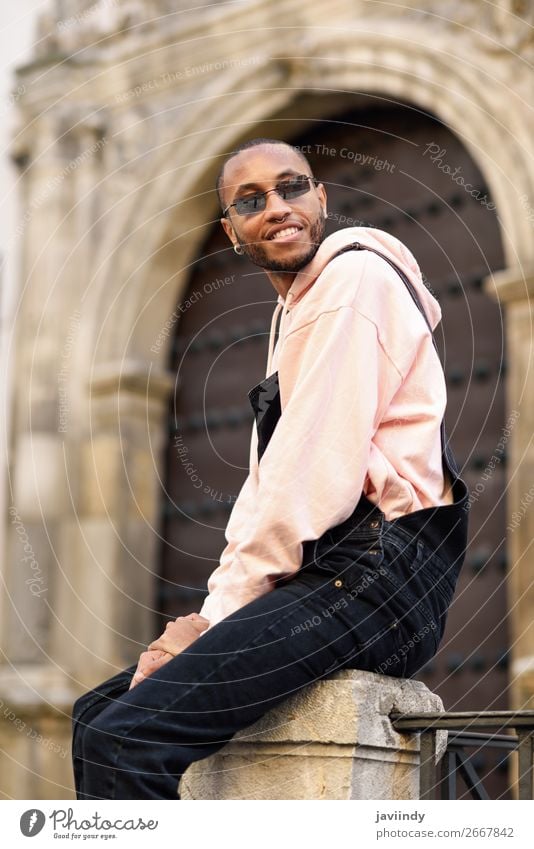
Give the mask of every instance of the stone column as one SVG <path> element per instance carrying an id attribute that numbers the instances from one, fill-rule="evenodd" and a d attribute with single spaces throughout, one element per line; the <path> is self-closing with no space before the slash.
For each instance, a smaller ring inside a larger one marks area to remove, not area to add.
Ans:
<path id="1" fill-rule="evenodd" d="M 60 131 L 55 119 L 41 118 L 27 144 L 27 167 L 24 173 L 21 217 L 15 229 L 21 256 L 19 289 L 13 357 L 15 374 L 12 401 L 13 430 L 10 449 L 9 501 L 4 575 L 7 591 L 2 598 L 2 645 L 11 663 L 47 663 L 57 567 L 56 552 L 59 520 L 68 502 L 68 492 L 62 479 L 63 463 L 62 442 L 57 430 L 58 384 L 58 362 L 60 358 L 65 305 L 71 290 L 59 291 L 57 275 L 72 242 L 73 233 L 68 218 L 69 208 L 68 185 L 69 143 L 66 137 L 59 142 Z"/>
<path id="2" fill-rule="evenodd" d="M 53 637 L 53 656 L 61 659 L 71 674 L 71 684 L 81 691 L 133 663 L 154 635 L 153 595 L 157 562 L 161 468 L 168 400 L 173 384 L 172 374 L 149 367 L 146 363 L 125 359 L 121 362 L 104 364 L 93 370 L 90 388 L 90 429 L 77 448 L 78 495 L 76 514 L 63 524 L 60 543 L 66 578 L 60 583 L 58 604 L 63 618 L 56 624 Z"/>
<path id="3" fill-rule="evenodd" d="M 261 720 L 240 732 L 218 753 L 194 764 L 185 772 L 180 784 L 181 799 L 299 799 L 338 800 L 361 799 L 419 799 L 419 735 L 396 733 L 388 716 L 393 713 L 442 711 L 442 700 L 419 681 L 401 679 L 355 670 L 343 670 L 306 688 L 266 714 Z M 446 732 L 438 732 L 438 757 L 442 756 L 446 743 Z"/>
<path id="4" fill-rule="evenodd" d="M 511 632 L 509 638 L 512 653 L 511 680 L 513 707 L 519 709 L 534 709 L 534 588 L 532 575 L 534 526 L 534 383 L 532 367 L 534 312 L 534 265 L 507 269 L 488 278 L 485 283 L 485 291 L 505 306 L 507 353 L 507 419 L 514 424 L 510 427 L 507 496 L 507 540 L 508 578 L 507 583 L 508 603 L 512 614 L 509 618 Z"/>
<path id="5" fill-rule="evenodd" d="M 0 779 L 2 798 L 23 799 L 75 799 L 73 784 L 71 754 L 71 724 L 70 715 L 74 694 L 61 670 L 38 664 L 15 669 L 5 666 L 0 677 Z"/>
<path id="6" fill-rule="evenodd" d="M 1 646 L 5 662 L 0 663 L 0 781 L 3 793 L 14 798 L 59 798 L 70 792 L 69 711 L 76 692 L 67 674 L 77 636 L 73 629 L 60 642 L 54 637 L 67 616 L 61 604 L 67 579 L 65 563 L 72 563 L 71 550 L 62 555 L 63 524 L 76 506 L 78 476 L 69 463 L 85 421 L 81 401 L 88 389 L 76 372 L 79 330 L 82 322 L 81 302 L 88 280 L 91 253 L 89 239 L 93 217 L 91 190 L 100 181 L 102 126 L 84 120 L 84 109 L 57 108 L 52 116 L 46 112 L 32 120 L 11 152 L 22 168 L 21 216 L 14 230 L 21 257 L 14 349 L 13 424 L 11 441 L 6 546 L 2 566 L 4 589 L 1 604 Z"/>

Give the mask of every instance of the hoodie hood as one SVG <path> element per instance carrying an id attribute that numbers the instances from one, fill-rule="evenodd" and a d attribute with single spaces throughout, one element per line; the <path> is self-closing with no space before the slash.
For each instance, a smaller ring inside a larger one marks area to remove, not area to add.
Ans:
<path id="1" fill-rule="evenodd" d="M 414 287 L 433 331 L 441 320 L 442 316 L 440 305 L 424 283 L 418 263 L 412 253 L 400 240 L 388 233 L 379 229 L 366 227 L 352 227 L 339 230 L 331 234 L 323 240 L 312 260 L 297 273 L 285 299 L 279 295 L 271 323 L 267 369 L 266 375 L 270 375 L 274 345 L 274 338 L 277 319 L 282 309 L 282 316 L 278 337 L 283 337 L 283 326 L 287 308 L 298 302 L 312 285 L 332 258 L 340 249 L 353 242 L 358 242 L 363 246 L 367 246 L 383 253 L 403 270 Z"/>
<path id="2" fill-rule="evenodd" d="M 419 266 L 411 251 L 400 241 L 390 234 L 379 229 L 363 227 L 352 227 L 337 231 L 324 239 L 312 260 L 298 272 L 288 292 L 292 294 L 293 303 L 297 302 L 304 293 L 320 274 L 336 252 L 353 241 L 382 252 L 398 265 L 406 274 L 415 288 L 433 331 L 441 319 L 442 315 L 439 303 L 424 284 Z M 278 302 L 285 303 L 279 295 Z"/>

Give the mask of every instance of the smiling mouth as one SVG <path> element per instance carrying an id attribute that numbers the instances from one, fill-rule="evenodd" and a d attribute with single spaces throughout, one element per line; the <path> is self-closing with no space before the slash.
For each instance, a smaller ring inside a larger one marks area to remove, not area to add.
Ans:
<path id="1" fill-rule="evenodd" d="M 301 232 L 301 228 L 291 226 L 277 232 L 269 238 L 269 241 L 289 241 Z"/>

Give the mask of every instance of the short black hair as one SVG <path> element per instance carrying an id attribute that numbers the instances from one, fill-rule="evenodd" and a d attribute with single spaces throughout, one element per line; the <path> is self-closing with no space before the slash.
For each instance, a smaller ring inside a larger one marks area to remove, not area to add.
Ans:
<path id="1" fill-rule="evenodd" d="M 224 210 L 224 204 L 222 196 L 222 187 L 224 170 L 228 161 L 243 150 L 265 144 L 278 145 L 282 144 L 294 151 L 302 160 L 310 171 L 310 175 L 312 176 L 310 163 L 300 149 L 283 140 L 271 138 L 259 137 L 244 142 L 240 144 L 227 155 L 219 172 L 216 181 L 216 189 L 221 209 Z"/>

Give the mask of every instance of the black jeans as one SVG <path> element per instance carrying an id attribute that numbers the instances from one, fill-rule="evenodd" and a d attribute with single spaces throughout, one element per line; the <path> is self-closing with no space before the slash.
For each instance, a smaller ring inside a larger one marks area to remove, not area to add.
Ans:
<path id="1" fill-rule="evenodd" d="M 339 669 L 354 668 L 410 678 L 436 653 L 455 586 L 434 548 L 393 523 L 373 520 L 372 512 L 340 535 L 339 526 L 316 543 L 306 543 L 304 565 L 292 579 L 281 581 L 271 592 L 251 602 L 201 635 L 194 643 L 134 689 L 128 689 L 135 666 L 126 669 L 77 700 L 73 710 L 73 763 L 78 799 L 177 799 L 179 778 L 191 763 L 218 751 L 239 730 L 253 723 L 270 709 L 304 687 Z"/>

